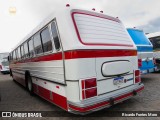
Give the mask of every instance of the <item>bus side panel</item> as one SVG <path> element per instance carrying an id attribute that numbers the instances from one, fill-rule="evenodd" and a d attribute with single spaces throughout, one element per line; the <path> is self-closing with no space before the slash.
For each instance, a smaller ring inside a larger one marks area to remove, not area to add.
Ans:
<path id="1" fill-rule="evenodd" d="M 60 107 L 65 110 L 68 110 L 67 104 L 66 91 L 65 92 L 66 88 L 64 85 L 57 84 L 52 82 L 46 81 L 45 80 L 33 77 L 32 78 L 34 90 L 34 93 L 45 99 L 50 102 Z"/>
<path id="2" fill-rule="evenodd" d="M 13 79 L 17 81 L 19 83 L 25 87 L 26 87 L 25 78 L 25 74 L 20 73 L 16 71 L 15 72 L 13 68 L 12 71 Z"/>

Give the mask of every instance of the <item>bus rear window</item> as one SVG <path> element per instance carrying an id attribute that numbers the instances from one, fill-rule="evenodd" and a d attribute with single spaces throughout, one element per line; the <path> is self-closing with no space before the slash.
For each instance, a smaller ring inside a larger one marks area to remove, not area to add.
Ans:
<path id="1" fill-rule="evenodd" d="M 87 14 L 83 13 L 72 13 L 72 15 L 75 26 L 79 40 L 84 44 L 93 45 L 91 44 L 96 45 L 100 44 L 103 45 L 111 45 L 115 46 L 118 44 L 123 46 L 124 45 L 128 45 L 132 46 L 132 44 L 133 44 L 131 40 L 122 23 L 117 19 L 97 16 Z"/>
<path id="2" fill-rule="evenodd" d="M 128 31 L 131 37 L 136 45 L 151 45 L 150 41 L 149 40 L 145 35 L 143 31 L 140 30 L 128 29 Z"/>

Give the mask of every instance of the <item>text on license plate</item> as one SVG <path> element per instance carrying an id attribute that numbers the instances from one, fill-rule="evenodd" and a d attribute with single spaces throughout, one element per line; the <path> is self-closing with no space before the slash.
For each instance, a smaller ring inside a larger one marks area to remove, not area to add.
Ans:
<path id="1" fill-rule="evenodd" d="M 118 78 L 114 78 L 113 83 L 114 85 L 118 85 L 123 83 L 124 81 L 124 77 L 116 77 Z"/>

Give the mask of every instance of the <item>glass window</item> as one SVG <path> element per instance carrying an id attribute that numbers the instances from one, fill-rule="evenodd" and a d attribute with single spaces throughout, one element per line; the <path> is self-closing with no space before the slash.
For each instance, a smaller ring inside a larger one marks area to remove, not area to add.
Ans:
<path id="1" fill-rule="evenodd" d="M 26 41 L 24 44 L 24 58 L 27 58 L 28 56 L 28 45 Z"/>
<path id="2" fill-rule="evenodd" d="M 17 55 L 18 51 L 16 48 L 15 52 L 16 56 L 16 59 L 18 59 L 18 53 Z"/>
<path id="3" fill-rule="evenodd" d="M 38 32 L 36 35 L 35 33 L 34 40 L 34 44 L 35 54 L 38 54 L 43 53 L 42 45 L 41 40 L 40 34 Z"/>
<path id="4" fill-rule="evenodd" d="M 17 52 L 17 58 L 20 59 L 21 58 L 20 47 L 18 47 Z"/>
<path id="5" fill-rule="evenodd" d="M 52 49 L 52 44 L 49 31 L 48 27 L 46 28 L 41 32 L 41 36 L 43 45 L 43 51 L 46 52 L 53 50 Z"/>
<path id="6" fill-rule="evenodd" d="M 157 37 L 151 38 L 150 37 L 150 41 L 151 41 L 153 45 L 153 49 L 156 50 L 160 50 L 160 36 Z"/>
<path id="7" fill-rule="evenodd" d="M 55 47 L 58 51 L 60 48 L 60 43 L 58 35 L 58 33 L 55 22 L 54 21 L 51 25 L 51 28 L 54 41 Z"/>
<path id="8" fill-rule="evenodd" d="M 22 44 L 21 46 L 21 58 L 25 57 L 24 56 L 24 49 Z"/>
<path id="9" fill-rule="evenodd" d="M 31 38 L 28 43 L 29 51 L 29 56 L 32 57 L 34 56 L 34 52 L 33 41 Z"/>
<path id="10" fill-rule="evenodd" d="M 14 49 L 13 54 L 13 60 L 16 60 L 16 53 Z"/>

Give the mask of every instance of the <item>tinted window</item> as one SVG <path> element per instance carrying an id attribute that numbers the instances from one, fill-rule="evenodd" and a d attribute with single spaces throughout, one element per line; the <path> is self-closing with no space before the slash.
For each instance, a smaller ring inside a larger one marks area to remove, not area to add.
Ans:
<path id="1" fill-rule="evenodd" d="M 18 47 L 17 52 L 17 58 L 20 59 L 21 58 L 20 47 Z"/>
<path id="2" fill-rule="evenodd" d="M 25 43 L 24 44 L 24 56 L 25 58 L 28 57 L 28 46 L 27 42 Z"/>
<path id="3" fill-rule="evenodd" d="M 30 58 L 31 57 L 35 56 L 34 55 L 34 52 L 33 41 L 31 38 L 28 43 L 29 51 Z"/>
<path id="4" fill-rule="evenodd" d="M 48 27 L 46 28 L 41 32 L 41 36 L 43 45 L 43 51 L 46 52 L 53 50 L 52 49 L 52 44 L 49 31 Z"/>
<path id="5" fill-rule="evenodd" d="M 23 45 L 21 45 L 21 58 L 25 57 L 24 56 L 24 52 Z"/>
<path id="6" fill-rule="evenodd" d="M 16 48 L 15 52 L 16 56 L 16 59 L 18 59 L 18 53 L 17 55 L 18 51 Z"/>
<path id="7" fill-rule="evenodd" d="M 13 53 L 13 60 L 16 60 L 16 54 L 14 50 Z"/>
<path id="8" fill-rule="evenodd" d="M 58 51 L 60 48 L 60 43 L 58 35 L 58 33 L 55 22 L 53 22 L 51 26 L 52 33 L 54 41 L 55 47 Z"/>
<path id="9" fill-rule="evenodd" d="M 150 38 L 151 43 L 152 42 L 154 50 L 160 50 L 160 37 L 158 36 L 159 37 Z"/>
<path id="10" fill-rule="evenodd" d="M 38 32 L 36 35 L 35 33 L 34 40 L 34 44 L 35 54 L 39 54 L 43 52 L 41 40 L 40 35 Z"/>

